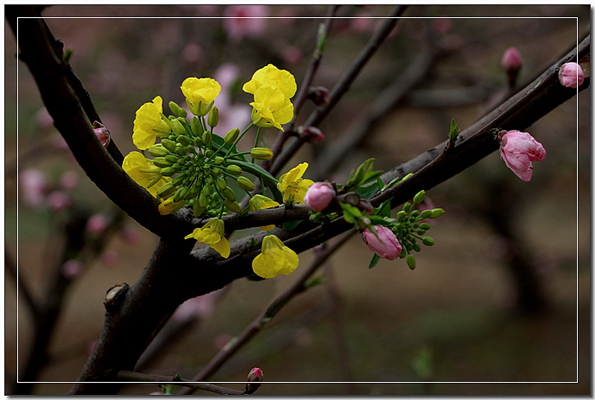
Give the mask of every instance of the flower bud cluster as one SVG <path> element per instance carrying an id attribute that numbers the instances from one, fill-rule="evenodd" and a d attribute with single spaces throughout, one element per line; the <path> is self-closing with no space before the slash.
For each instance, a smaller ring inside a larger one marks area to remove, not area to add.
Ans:
<path id="1" fill-rule="evenodd" d="M 427 246 L 432 246 L 435 240 L 429 236 L 425 236 L 426 232 L 430 229 L 431 225 L 423 220 L 430 219 L 434 219 L 444 214 L 444 210 L 440 208 L 428 209 L 421 211 L 416 208 L 425 199 L 425 191 L 422 190 L 414 196 L 412 203 L 406 202 L 403 206 L 402 210 L 397 213 L 396 223 L 391 226 L 391 228 L 395 234 L 403 248 L 399 257 L 406 258 L 407 264 L 411 269 L 415 269 L 415 259 L 411 252 L 420 252 L 421 248 L 420 243 Z"/>

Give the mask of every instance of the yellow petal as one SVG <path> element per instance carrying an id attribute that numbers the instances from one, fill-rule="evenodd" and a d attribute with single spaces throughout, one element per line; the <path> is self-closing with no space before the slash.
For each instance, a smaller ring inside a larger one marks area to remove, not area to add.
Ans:
<path id="1" fill-rule="evenodd" d="M 228 258 L 230 254 L 230 244 L 229 242 L 226 238 L 222 237 L 221 240 L 216 243 L 212 244 L 210 244 L 210 247 L 217 251 L 223 258 Z"/>

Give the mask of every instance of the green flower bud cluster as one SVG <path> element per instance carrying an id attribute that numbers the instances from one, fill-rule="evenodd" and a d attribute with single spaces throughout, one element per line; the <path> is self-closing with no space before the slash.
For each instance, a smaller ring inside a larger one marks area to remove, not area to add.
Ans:
<path id="1" fill-rule="evenodd" d="M 169 135 L 161 136 L 161 141 L 148 148 L 148 153 L 153 156 L 152 163 L 158 170 L 159 176 L 171 178 L 167 183 L 161 186 L 157 192 L 158 197 L 176 204 L 176 210 L 186 205 L 192 207 L 195 216 L 209 215 L 213 216 L 228 211 L 238 213 L 242 212 L 236 192 L 251 192 L 255 187 L 252 179 L 243 175 L 247 172 L 260 178 L 257 173 L 261 171 L 251 166 L 241 168 L 249 163 L 244 159 L 244 154 L 249 154 L 256 159 L 270 159 L 272 153 L 269 149 L 257 148 L 245 153 L 238 152 L 235 147 L 241 136 L 239 129 L 232 129 L 222 138 L 212 134 L 212 129 L 218 124 L 219 116 L 217 107 L 210 108 L 207 116 L 194 116 L 188 121 L 186 111 L 174 102 L 169 102 L 169 108 L 174 115 L 168 117 L 168 122 L 172 129 Z"/>
<path id="2" fill-rule="evenodd" d="M 415 207 L 425 199 L 425 191 L 422 190 L 414 196 L 412 203 L 406 202 L 403 206 L 402 210 L 397 213 L 396 217 L 396 221 L 391 227 L 403 249 L 399 258 L 405 258 L 410 269 L 414 269 L 416 264 L 415 258 L 412 252 L 418 252 L 422 249 L 420 243 L 426 246 L 432 246 L 434 243 L 434 239 L 425 235 L 431 226 L 428 222 L 423 222 L 424 220 L 437 218 L 443 214 L 444 210 L 440 208 L 428 209 L 421 211 Z"/>

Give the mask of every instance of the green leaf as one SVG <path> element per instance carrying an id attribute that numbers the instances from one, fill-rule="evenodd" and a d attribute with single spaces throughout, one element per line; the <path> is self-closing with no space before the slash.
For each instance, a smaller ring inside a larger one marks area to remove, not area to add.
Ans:
<path id="1" fill-rule="evenodd" d="M 371 269 L 375 267 L 381 258 L 376 254 L 374 254 L 371 260 L 369 265 L 369 269 Z"/>
<path id="2" fill-rule="evenodd" d="M 280 203 L 283 203 L 283 196 L 277 187 L 278 180 L 273 177 L 270 173 L 260 166 L 254 163 L 233 159 L 226 159 L 227 163 L 232 165 L 236 165 L 240 167 L 245 171 L 261 179 L 267 187 L 271 190 L 274 200 Z"/>

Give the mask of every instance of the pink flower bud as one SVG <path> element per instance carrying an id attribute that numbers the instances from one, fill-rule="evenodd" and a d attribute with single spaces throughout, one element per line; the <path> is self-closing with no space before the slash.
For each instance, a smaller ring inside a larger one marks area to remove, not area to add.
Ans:
<path id="1" fill-rule="evenodd" d="M 572 88 L 576 88 L 581 85 L 584 81 L 584 72 L 581 66 L 577 63 L 573 62 L 569 62 L 562 65 L 559 70 L 558 77 L 561 84 L 566 87 Z"/>
<path id="2" fill-rule="evenodd" d="M 95 134 L 103 146 L 103 147 L 107 147 L 109 145 L 110 141 L 110 134 L 109 130 L 106 129 L 105 126 L 97 121 L 94 121 L 93 124 L 94 129 L 93 129 Z"/>
<path id="3" fill-rule="evenodd" d="M 310 87 L 308 91 L 308 98 L 313 101 L 316 106 L 324 106 L 329 103 L 330 99 L 330 93 L 328 89 L 322 86 L 315 87 Z"/>
<path id="4" fill-rule="evenodd" d="M 313 143 L 319 142 L 323 140 L 324 140 L 324 135 L 319 128 L 311 126 L 309 126 L 304 128 L 300 127 L 300 132 L 301 136 L 306 142 Z"/>
<path id="5" fill-rule="evenodd" d="M 331 184 L 327 182 L 318 182 L 311 185 L 306 193 L 304 197 L 304 202 L 311 210 L 316 211 L 321 211 L 328 207 L 328 206 L 334 198 L 335 192 Z"/>
<path id="6" fill-rule="evenodd" d="M 361 236 L 369 249 L 380 257 L 389 260 L 393 260 L 397 258 L 402 251 L 402 247 L 395 235 L 391 230 L 383 226 L 374 226 L 373 229 L 375 229 L 377 235 L 365 228 Z"/>
<path id="7" fill-rule="evenodd" d="M 522 59 L 519 51 L 514 47 L 510 47 L 506 49 L 501 60 L 501 64 L 506 71 L 518 71 L 522 66 Z"/>
<path id="8" fill-rule="evenodd" d="M 514 130 L 503 133 L 500 142 L 501 157 L 504 161 L 507 167 L 513 171 L 518 177 L 524 181 L 530 181 L 533 169 L 532 161 L 540 161 L 545 157 L 546 152 L 542 144 L 536 141 L 529 133 Z"/>
<path id="9" fill-rule="evenodd" d="M 106 217 L 101 214 L 95 214 L 90 217 L 87 222 L 86 227 L 86 231 L 94 235 L 98 235 L 102 233 L 106 228 L 108 223 Z"/>
<path id="10" fill-rule="evenodd" d="M 260 387 L 263 380 L 263 373 L 260 368 L 254 367 L 249 373 L 247 377 L 247 382 L 244 394 L 252 394 Z"/>

